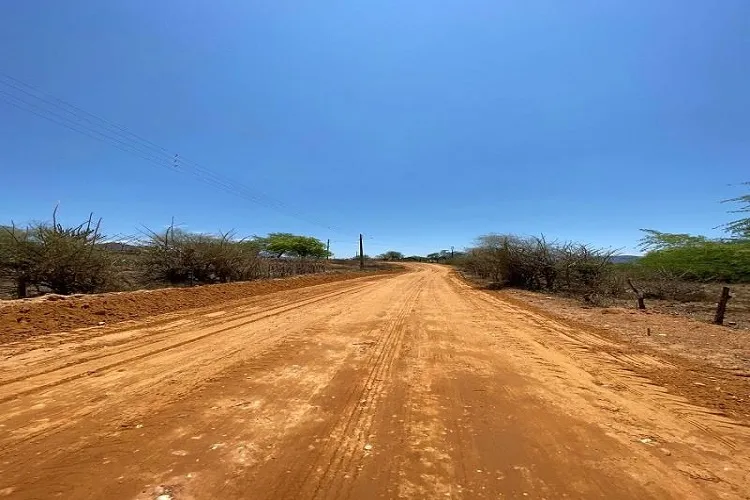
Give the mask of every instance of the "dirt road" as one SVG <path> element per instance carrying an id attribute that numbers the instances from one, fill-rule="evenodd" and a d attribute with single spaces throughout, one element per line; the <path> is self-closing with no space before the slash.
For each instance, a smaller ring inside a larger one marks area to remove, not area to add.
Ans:
<path id="1" fill-rule="evenodd" d="M 224 308 L 220 305 L 137 322 L 32 339 L 0 347 L 0 494 L 13 498 L 305 499 L 448 498 L 750 498 L 749 429 L 686 402 L 634 373 L 633 366 L 670 366 L 652 355 L 618 355 L 617 344 L 466 286 L 441 266 L 414 265 L 408 273 L 354 279 L 254 297 Z"/>

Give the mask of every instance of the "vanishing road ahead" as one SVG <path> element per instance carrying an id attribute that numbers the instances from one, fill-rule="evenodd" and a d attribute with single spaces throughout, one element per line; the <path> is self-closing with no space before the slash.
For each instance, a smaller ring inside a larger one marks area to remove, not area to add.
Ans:
<path id="1" fill-rule="evenodd" d="M 634 365 L 670 366 L 652 355 L 625 355 L 614 342 L 472 288 L 439 265 L 414 265 L 406 273 L 365 277 L 258 296 L 241 301 L 148 320 L 0 345 L 0 495 L 12 498 L 192 499 L 591 498 L 748 498 L 750 491 L 749 429 L 690 404 L 634 373 Z"/>

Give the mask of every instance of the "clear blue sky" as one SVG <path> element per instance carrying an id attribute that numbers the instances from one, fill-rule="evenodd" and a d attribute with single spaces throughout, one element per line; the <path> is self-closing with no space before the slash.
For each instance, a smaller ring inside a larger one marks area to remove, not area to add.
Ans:
<path id="1" fill-rule="evenodd" d="M 0 167 L 2 171 L 1 222 L 47 218 L 59 200 L 63 221 L 79 221 L 91 210 L 103 218 L 107 233 L 133 234 L 139 226 L 161 228 L 172 218 L 189 229 L 204 231 L 235 229 L 243 235 L 289 230 L 331 239 L 337 255 L 353 255 L 358 232 L 365 232 L 370 255 L 392 248 L 411 254 L 465 246 L 476 236 L 488 232 L 531 233 L 633 250 L 641 228 L 706 233 L 729 218 L 719 201 L 744 192 L 738 183 L 750 179 L 750 0 L 499 1 L 277 1 L 27 0 L 0 3 L 0 71 L 117 123 L 155 143 L 280 201 L 337 232 L 285 215 L 205 185 L 192 176 L 172 172 L 0 102 Z"/>

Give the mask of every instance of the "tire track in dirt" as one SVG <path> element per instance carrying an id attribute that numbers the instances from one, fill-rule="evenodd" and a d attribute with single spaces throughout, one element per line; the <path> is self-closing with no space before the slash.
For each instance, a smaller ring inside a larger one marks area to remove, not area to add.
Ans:
<path id="1" fill-rule="evenodd" d="M 242 300 L 220 305 L 218 309 L 239 308 L 238 312 L 229 312 L 230 316 L 223 315 L 227 312 L 223 310 L 205 313 L 205 309 L 190 312 L 191 316 L 175 318 L 175 313 L 170 313 L 166 319 L 160 318 L 147 323 L 143 326 L 134 328 L 133 324 L 117 325 L 106 330 L 100 330 L 91 335 L 93 327 L 70 333 L 62 344 L 69 344 L 76 342 L 72 347 L 73 352 L 62 358 L 74 361 L 60 361 L 58 356 L 52 360 L 58 364 L 18 377 L 0 378 L 0 387 L 11 383 L 58 370 L 80 362 L 93 361 L 100 358 L 122 353 L 142 347 L 147 346 L 174 335 L 176 330 L 187 330 L 198 325 L 203 331 L 217 325 L 241 324 L 246 320 L 278 308 L 290 306 L 290 301 L 285 292 L 278 292 L 285 295 L 279 297 L 269 296 L 256 297 L 247 301 Z M 304 300 L 327 296 L 338 293 L 346 293 L 340 290 L 325 291 L 310 289 L 302 289 L 302 295 L 292 305 L 301 305 Z M 95 356 L 87 355 L 90 351 L 116 348 L 124 345 L 122 349 Z M 18 359 L 29 355 L 29 350 L 18 354 Z M 363 286 L 375 284 L 370 281 Z M 355 290 L 361 287 L 346 289 Z M 79 339 L 76 334 L 84 337 Z M 34 363 L 40 363 L 35 358 Z M 82 359 L 75 360 L 76 356 Z"/>
<path id="2" fill-rule="evenodd" d="M 55 403 L 61 408 L 55 413 L 50 413 L 49 408 L 46 412 L 47 420 L 57 423 L 40 426 L 38 430 L 26 433 L 22 438 L 14 440 L 14 446 L 18 446 L 42 436 L 59 431 L 74 424 L 79 419 L 93 411 L 90 407 L 86 406 L 79 410 L 78 406 L 70 408 L 61 403 Z M 186 373 L 189 369 L 191 361 L 184 365 L 164 366 L 157 379 L 149 380 L 138 379 L 138 372 L 132 374 L 130 378 L 137 377 L 133 381 L 133 385 L 129 385 L 127 389 L 129 393 L 148 392 L 153 384 L 171 380 L 172 374 Z M 258 356 L 268 346 L 275 342 L 289 340 L 290 335 L 271 331 L 264 335 L 255 334 L 252 338 L 253 342 L 253 350 Z M 210 360 L 210 364 L 221 366 L 221 362 L 248 349 L 244 343 L 232 349 L 225 349 L 218 358 L 215 354 Z M 351 299 L 369 291 L 370 286 L 362 286 L 347 290 Z M 200 360 L 205 357 L 200 354 L 200 348 L 191 359 Z M 149 358 L 142 357 L 134 361 L 141 363 Z M 202 360 L 196 368 L 206 364 L 207 360 Z M 305 310 L 301 307 L 296 307 L 287 312 L 298 310 Z M 29 396 L 20 394 L 18 398 Z M 329 301 L 332 294 L 328 294 Z M 76 377 L 80 380 L 84 377 Z M 63 382 L 55 385 L 63 385 Z M 234 328 L 241 328 L 242 325 Z M 295 335 L 300 336 L 299 332 Z M 124 384 L 121 380 L 120 385 Z"/>
<path id="3" fill-rule="evenodd" d="M 223 337 L 213 344 L 243 342 L 245 352 L 220 374 L 201 377 L 207 384 L 190 393 L 190 397 L 169 401 L 167 405 L 155 406 L 148 397 L 140 398 L 138 388 L 127 387 L 128 397 L 121 407 L 134 405 L 151 410 L 124 428 L 112 420 L 119 410 L 111 406 L 81 421 L 79 428 L 87 429 L 86 441 L 76 443 L 64 438 L 76 433 L 73 428 L 52 437 L 48 431 L 44 440 L 11 448 L 4 447 L 0 453 L 0 480 L 3 475 L 3 462 L 11 457 L 26 455 L 26 460 L 42 470 L 47 478 L 55 477 L 73 492 L 66 471 L 81 474 L 70 461 L 96 463 L 116 452 L 112 445 L 112 433 L 122 434 L 122 452 L 137 447 L 148 455 L 131 457 L 127 470 L 107 475 L 112 479 L 123 473 L 129 483 L 140 489 L 163 482 L 169 488 L 172 466 L 169 461 L 171 450 L 189 450 L 190 459 L 181 464 L 187 474 L 206 466 L 213 480 L 209 480 L 204 471 L 200 473 L 200 488 L 210 484 L 210 491 L 221 491 L 227 475 L 236 478 L 240 475 L 252 473 L 253 467 L 236 462 L 234 439 L 242 444 L 263 443 L 260 448 L 243 448 L 243 453 L 250 463 L 269 459 L 267 454 L 275 453 L 275 441 L 283 438 L 291 429 L 313 417 L 310 412 L 313 408 L 304 400 L 308 390 L 310 399 L 324 387 L 346 354 L 338 352 L 328 355 L 329 349 L 351 343 L 337 333 L 348 333 L 352 308 L 361 303 L 378 303 L 387 296 L 386 287 L 368 288 L 343 298 L 335 298 L 321 310 L 302 309 L 252 329 L 268 339 L 265 349 L 254 340 L 247 346 L 241 336 Z M 205 435 L 208 443 L 184 437 L 188 442 L 176 443 L 191 426 L 190 435 Z M 160 429 L 166 419 L 180 431 L 166 432 L 173 437 L 161 435 Z M 366 320 L 373 320 L 379 315 L 377 309 L 367 313 Z M 35 472 L 30 470 L 22 476 L 26 482 L 33 479 Z M 22 468 L 12 466 L 13 476 L 20 477 Z M 206 450 L 211 443 L 222 443 L 221 448 Z M 210 349 L 200 355 L 209 359 L 215 353 Z M 148 379 L 150 370 L 140 365 L 139 369 Z M 281 380 L 274 383 L 272 373 L 283 375 Z M 33 450 L 43 450 L 43 455 L 33 458 Z M 161 386 L 160 380 L 149 380 L 151 386 Z M 332 361 L 320 365 L 321 356 Z M 149 462 L 148 470 L 142 467 L 141 461 Z M 144 432 L 150 432 L 147 438 L 137 438 Z M 181 384 L 185 384 L 184 376 L 177 374 Z M 197 498 L 215 498 L 195 493 Z M 102 475 L 87 471 L 87 476 Z M 117 495 L 107 498 L 132 498 Z M 110 485 L 110 489 L 118 491 L 117 485 Z M 315 368 L 307 366 L 307 362 L 315 363 Z M 178 484 L 186 483 L 183 475 Z M 146 424 L 139 430 L 135 424 Z M 200 465 L 192 460 L 199 457 Z M 142 476 L 133 477 L 138 470 Z M 277 425 L 269 428 L 269 422 Z"/>
<path id="4" fill-rule="evenodd" d="M 348 498 L 347 493 L 351 488 L 359 473 L 359 469 L 352 469 L 351 465 L 367 443 L 367 439 L 371 434 L 374 415 L 379 403 L 385 395 L 387 383 L 393 370 L 393 365 L 397 358 L 402 346 L 406 321 L 421 293 L 424 278 L 416 284 L 413 293 L 404 299 L 403 305 L 393 322 L 382 345 L 381 353 L 373 363 L 373 367 L 364 385 L 365 390 L 365 397 L 347 422 L 341 435 L 346 435 L 350 429 L 358 430 L 355 438 L 351 440 L 346 448 L 336 447 L 338 456 L 333 461 L 333 467 L 324 471 L 323 477 L 316 488 L 313 498 Z M 352 470 L 351 480 L 341 481 L 342 471 Z M 338 482 L 338 491 L 334 488 Z M 329 497 L 328 490 L 333 490 Z"/>
<path id="5" fill-rule="evenodd" d="M 683 418 L 697 429 L 726 446 L 733 451 L 737 450 L 739 443 L 712 428 L 716 426 L 737 431 L 743 438 L 750 438 L 746 425 L 713 413 L 701 407 L 685 402 L 680 398 L 672 395 L 645 376 L 638 374 L 638 369 L 658 367 L 668 369 L 675 366 L 647 354 L 631 354 L 622 351 L 622 348 L 603 339 L 599 342 L 590 339 L 597 339 L 594 335 L 584 332 L 577 332 L 573 329 L 530 312 L 523 313 L 540 330 L 559 337 L 563 348 L 571 353 L 571 357 L 578 360 L 610 365 L 608 378 L 626 383 L 619 390 L 629 392 L 639 397 L 649 397 Z M 486 294 L 481 294 L 481 300 L 491 306 L 483 309 L 490 311 L 501 307 L 504 311 L 494 314 L 506 317 L 505 310 L 517 310 L 518 307 Z M 555 365 L 522 345 L 518 345 L 519 349 L 526 349 L 527 353 L 537 361 L 550 367 Z M 586 347 L 587 342 L 601 348 L 598 352 Z M 701 423 L 705 419 L 711 420 L 711 426 Z M 610 351 L 607 347 L 614 347 L 614 352 Z"/>
<path id="6" fill-rule="evenodd" d="M 299 498 L 301 493 L 306 498 L 346 498 L 343 490 L 350 489 L 358 470 L 351 470 L 351 464 L 359 454 L 370 453 L 364 447 L 371 431 L 373 418 L 378 402 L 383 398 L 393 362 L 397 358 L 404 332 L 404 326 L 409 314 L 421 291 L 425 279 L 420 276 L 410 288 L 394 316 L 376 339 L 365 362 L 367 373 L 365 378 L 351 387 L 346 394 L 344 408 L 339 418 L 329 422 L 320 433 L 328 437 L 315 461 L 304 463 L 302 457 L 290 465 L 289 469 L 292 475 L 301 473 L 299 481 L 288 481 L 275 488 L 270 498 Z"/>
<path id="7" fill-rule="evenodd" d="M 409 391 L 405 398 L 407 434 L 413 451 L 419 454 L 420 473 L 416 475 L 420 481 L 403 473 L 399 493 L 402 498 L 463 498 L 463 492 L 455 485 L 471 485 L 467 469 L 468 455 L 476 456 L 476 447 L 473 438 L 455 413 L 455 409 L 465 406 L 460 392 L 450 383 L 438 383 L 434 375 L 447 369 L 444 365 L 453 361 L 455 355 L 451 352 L 445 352 L 444 343 L 455 337 L 450 323 L 455 304 L 448 303 L 435 282 L 431 282 L 430 299 L 433 303 L 422 307 L 422 314 L 418 319 L 417 350 L 405 373 L 409 386 Z M 444 405 L 450 401 L 450 408 Z"/>
<path id="8" fill-rule="evenodd" d="M 677 411 L 693 412 L 689 404 L 676 398 L 669 408 L 658 399 L 671 396 L 638 378 L 639 369 L 672 369 L 613 343 L 598 342 L 593 331 L 567 327 L 518 306 L 510 307 L 454 281 L 445 266 L 409 264 L 411 271 L 367 286 L 361 282 L 343 289 L 323 288 L 314 297 L 296 292 L 258 302 L 243 302 L 171 316 L 154 349 L 204 335 L 211 336 L 46 390 L 0 403 L 0 493 L 21 498 L 157 498 L 164 494 L 175 500 L 211 498 L 374 500 L 385 498 L 747 498 L 749 461 L 740 445 L 734 451 L 695 426 L 704 426 L 739 444 L 738 434 L 699 412 L 683 417 Z M 46 370 L 54 359 L 109 354 L 94 348 L 118 350 L 121 361 L 142 353 L 131 342 L 148 342 L 143 321 L 109 338 L 95 332 L 46 349 L 35 340 L 24 345 L 42 348 L 27 357 L 21 343 L 10 363 L 20 370 Z M 78 367 L 25 380 L 26 387 L 119 359 L 106 356 Z M 254 322 L 259 306 L 274 310 L 287 305 L 289 310 Z M 328 299 L 299 306 L 299 302 L 319 298 L 325 293 Z M 214 330 L 233 326 L 217 336 Z"/>
<path id="9" fill-rule="evenodd" d="M 146 338 L 144 342 L 138 345 L 121 349 L 117 351 L 87 358 L 62 366 L 5 381 L 0 384 L 0 403 L 47 389 L 90 375 L 95 372 L 107 370 L 150 357 L 200 341 L 239 327 L 243 325 L 260 321 L 320 302 L 346 294 L 350 295 L 371 286 L 371 283 L 354 288 L 327 294 L 290 305 L 271 308 L 262 312 L 254 313 L 232 319 L 233 325 L 220 328 L 209 332 L 158 348 L 154 348 L 154 341 L 150 338 Z M 13 391 L 12 385 L 28 381 L 33 378 L 60 372 L 72 368 L 83 368 L 84 371 L 62 377 L 50 382 L 44 383 L 28 389 Z M 114 362 L 101 364 L 95 362 L 116 357 L 123 354 L 145 348 L 146 352 Z M 175 333 L 170 330 L 159 337 L 168 338 Z"/>
<path id="10" fill-rule="evenodd" d="M 743 481 L 742 474 L 727 465 L 726 459 L 718 458 L 712 466 L 707 465 L 704 453 L 708 451 L 724 457 L 731 456 L 750 443 L 750 430 L 743 424 L 715 414 L 669 393 L 637 371 L 645 365 L 659 365 L 661 361 L 650 356 L 632 358 L 616 344 L 614 354 L 608 346 L 609 341 L 596 342 L 593 334 L 583 331 L 578 332 L 549 318 L 522 309 L 488 293 L 474 290 L 465 294 L 466 299 L 477 304 L 485 316 L 498 321 L 522 313 L 525 321 L 534 325 L 536 332 L 532 334 L 519 334 L 525 330 L 512 324 L 501 333 L 503 342 L 512 344 L 511 352 L 522 353 L 525 361 L 534 363 L 544 371 L 548 372 L 559 381 L 560 390 L 566 385 L 586 401 L 603 401 L 604 405 L 592 404 L 609 412 L 608 426 L 627 442 L 637 442 L 645 438 L 647 443 L 655 442 L 682 447 L 688 460 L 700 465 L 701 470 L 713 469 L 711 476 L 735 485 Z M 560 354 L 567 355 L 575 364 L 574 370 L 585 371 L 588 375 L 574 382 L 570 380 L 570 369 L 556 370 L 554 366 L 565 363 Z M 680 423 L 686 423 L 696 431 L 688 433 Z M 644 416 L 643 400 L 652 402 Z M 544 336 L 544 343 L 535 342 L 539 336 Z M 589 343 L 595 345 L 596 351 L 585 346 Z"/>
<path id="11" fill-rule="evenodd" d="M 340 290 L 342 285 L 346 287 L 357 284 L 372 284 L 385 277 L 380 275 L 302 287 L 293 291 L 284 290 L 268 294 L 233 300 L 217 305 L 207 306 L 176 313 L 168 313 L 138 322 L 127 321 L 102 327 L 87 327 L 69 332 L 32 337 L 25 342 L 0 345 L 0 356 L 16 361 L 15 370 L 13 365 L 0 367 L 0 386 L 19 380 L 64 368 L 77 362 L 97 359 L 85 353 L 116 348 L 123 345 L 133 349 L 145 345 L 150 345 L 163 338 L 175 335 L 176 329 L 187 330 L 194 327 L 204 330 L 212 326 L 234 322 L 238 324 L 244 319 L 270 309 L 289 304 L 290 295 L 294 294 L 294 300 L 299 301 Z M 19 362 L 23 366 L 41 366 L 41 370 L 19 377 L 15 376 Z M 60 357 L 58 346 L 67 351 Z"/>

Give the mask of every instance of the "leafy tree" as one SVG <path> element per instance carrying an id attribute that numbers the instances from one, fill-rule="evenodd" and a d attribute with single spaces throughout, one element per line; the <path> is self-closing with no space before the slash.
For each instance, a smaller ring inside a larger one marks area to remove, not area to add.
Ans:
<path id="1" fill-rule="evenodd" d="M 638 266 L 644 269 L 670 273 L 680 276 L 684 279 L 730 281 L 750 281 L 750 217 L 744 217 L 723 225 L 724 230 L 732 236 L 728 239 L 711 239 L 704 236 L 668 233 L 652 230 L 643 230 L 645 234 L 641 241 L 641 248 L 648 253 L 639 261 Z M 750 214 L 750 194 L 724 201 L 738 203 L 741 207 L 729 213 Z"/>
<path id="2" fill-rule="evenodd" d="M 412 256 L 405 257 L 403 260 L 419 262 L 421 262 L 424 260 L 426 260 L 426 257 L 424 257 L 416 255 L 412 255 Z"/>
<path id="3" fill-rule="evenodd" d="M 278 258 L 285 256 L 305 258 L 312 257 L 319 258 L 323 258 L 329 255 L 325 243 L 316 238 L 307 236 L 296 235 L 289 233 L 270 233 L 268 236 L 255 238 L 255 241 L 260 245 L 262 249 Z"/>
<path id="4" fill-rule="evenodd" d="M 728 223 L 723 226 L 726 231 L 736 239 L 741 239 L 750 240 L 750 216 L 747 216 Z M 737 203 L 741 206 L 738 209 L 730 211 L 730 213 L 741 214 L 746 214 L 750 213 L 750 194 L 749 194 L 723 201 L 726 202 Z M 745 183 L 749 185 L 750 183 Z"/>
<path id="5" fill-rule="evenodd" d="M 391 250 L 384 253 L 376 257 L 378 258 L 376 259 L 389 261 L 398 260 L 402 260 L 404 259 L 404 255 L 400 252 Z"/>
<path id="6" fill-rule="evenodd" d="M 441 250 L 438 252 L 431 253 L 426 256 L 427 260 L 435 261 L 446 260 L 450 258 L 452 253 L 448 250 Z"/>
<path id="7" fill-rule="evenodd" d="M 646 255 L 638 261 L 637 266 L 643 269 L 669 273 L 680 276 L 684 279 L 707 281 L 712 280 L 737 282 L 750 280 L 750 240 L 736 239 L 731 240 L 711 239 L 701 236 L 666 233 L 645 229 L 646 235 L 641 241 L 641 248 L 647 251 Z"/>
<path id="8" fill-rule="evenodd" d="M 293 243 L 294 235 L 290 233 L 271 233 L 264 237 L 256 237 L 255 240 L 263 250 L 279 258 L 291 252 Z"/>
<path id="9" fill-rule="evenodd" d="M 646 234 L 641 238 L 639 246 L 641 250 L 650 251 L 658 251 L 678 248 L 691 247 L 695 247 L 703 245 L 710 240 L 704 236 L 697 236 L 688 234 L 668 233 L 658 231 L 650 229 L 642 229 L 641 231 Z"/>
<path id="10" fill-rule="evenodd" d="M 291 254 L 303 258 L 311 257 L 318 258 L 324 258 L 330 255 L 326 248 L 326 244 L 316 238 L 308 236 L 296 236 L 293 241 Z"/>

